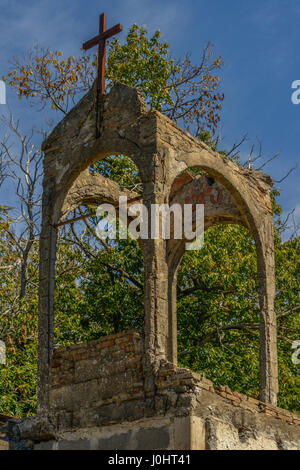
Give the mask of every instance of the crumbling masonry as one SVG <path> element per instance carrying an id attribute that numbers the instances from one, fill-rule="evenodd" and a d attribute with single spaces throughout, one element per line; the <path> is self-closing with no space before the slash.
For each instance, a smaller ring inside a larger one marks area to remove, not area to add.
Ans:
<path id="1" fill-rule="evenodd" d="M 148 109 L 141 94 L 135 89 L 119 84 L 104 96 L 100 138 L 95 138 L 95 88 L 91 90 L 58 125 L 44 143 L 43 217 L 40 244 L 40 298 L 38 392 L 38 414 L 35 418 L 10 422 L 11 445 L 18 447 L 48 448 L 129 449 L 230 449 L 299 448 L 299 416 L 276 407 L 278 387 L 276 332 L 273 227 L 270 194 L 271 178 L 263 173 L 243 168 L 191 136 L 160 112 Z M 94 162 L 114 153 L 129 156 L 139 169 L 143 184 L 143 202 L 149 209 L 151 204 L 200 202 L 205 204 L 205 229 L 215 224 L 236 223 L 246 226 L 256 242 L 260 307 L 260 401 L 232 392 L 226 387 L 214 387 L 212 382 L 189 370 L 177 367 L 176 287 L 176 273 L 185 249 L 185 240 L 143 240 L 145 281 L 144 288 L 144 332 L 128 332 L 53 352 L 53 314 L 57 225 L 77 206 L 88 203 L 117 202 L 120 195 L 135 197 L 134 193 L 121 190 L 117 183 L 89 172 L 89 166 Z M 183 171 L 191 167 L 198 167 L 204 171 L 204 176 L 193 177 Z"/>

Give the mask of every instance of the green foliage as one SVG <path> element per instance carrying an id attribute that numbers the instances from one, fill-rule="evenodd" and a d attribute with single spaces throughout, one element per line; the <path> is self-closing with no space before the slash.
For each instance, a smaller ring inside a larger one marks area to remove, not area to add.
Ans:
<path id="1" fill-rule="evenodd" d="M 144 310 L 143 303 L 143 292 L 142 288 L 143 284 L 143 255 L 136 241 L 132 240 L 120 240 L 115 248 L 111 248 L 109 251 L 102 250 L 97 257 L 90 261 L 86 265 L 86 274 L 80 285 L 84 292 L 84 300 L 80 307 L 82 325 L 88 332 L 90 338 L 96 338 L 103 335 L 115 333 L 134 328 L 138 329 L 142 327 L 144 318 L 143 314 Z M 124 273 L 129 273 L 134 281 L 133 283 Z"/>
<path id="2" fill-rule="evenodd" d="M 173 102 L 167 86 L 169 76 L 174 62 L 168 58 L 169 44 L 165 42 L 160 42 L 161 34 L 158 29 L 150 39 L 147 38 L 147 30 L 143 27 L 134 24 L 130 29 L 127 35 L 127 40 L 125 44 L 121 45 L 117 37 L 110 44 L 107 66 L 107 76 L 113 84 L 118 81 L 130 86 L 138 87 L 143 93 L 149 105 L 156 109 L 161 110 L 163 103 L 167 103 L 172 106 Z"/>
<path id="3" fill-rule="evenodd" d="M 106 71 L 106 75 L 110 85 L 118 81 L 137 88 L 144 93 L 148 105 L 152 108 L 163 112 L 195 135 L 203 131 L 209 130 L 214 134 L 220 120 L 221 103 L 224 99 L 224 94 L 218 91 L 220 81 L 219 70 L 223 64 L 221 56 L 214 58 L 211 43 L 204 45 L 198 65 L 192 64 L 189 53 L 176 61 L 169 56 L 169 45 L 161 40 L 161 34 L 158 29 L 150 38 L 146 29 L 135 24 L 128 31 L 125 44 L 121 45 L 117 37 L 110 43 Z M 95 78 L 98 57 L 84 54 L 77 58 L 73 56 L 64 59 L 61 51 L 51 51 L 47 48 L 36 46 L 22 58 L 14 57 L 10 62 L 11 68 L 7 76 L 2 79 L 15 89 L 19 97 L 27 97 L 32 105 L 46 106 L 50 104 L 51 108 L 66 114 L 82 94 L 90 88 Z"/>
<path id="4" fill-rule="evenodd" d="M 94 171 L 98 172 L 103 176 L 111 179 L 117 182 L 120 186 L 122 190 L 126 189 L 137 192 L 142 192 L 142 183 L 139 172 L 132 160 L 128 157 L 123 155 L 111 155 L 113 156 L 108 156 L 94 164 L 91 169 Z"/>
<path id="5" fill-rule="evenodd" d="M 205 234 L 205 245 L 199 253 L 188 252 L 184 255 L 178 274 L 178 282 L 180 289 L 178 300 L 178 336 L 179 360 L 181 365 L 203 373 L 217 384 L 228 385 L 231 389 L 259 398 L 259 316 L 256 253 L 255 246 L 248 231 L 243 227 L 228 225 L 212 227 Z M 299 412 L 299 379 L 296 365 L 292 364 L 291 341 L 296 340 L 300 330 L 299 307 L 299 239 L 284 243 L 277 237 L 275 248 L 276 262 L 276 298 L 275 307 L 278 319 L 278 330 L 279 378 L 280 385 L 279 406 Z M 189 296 L 182 295 L 185 291 L 195 289 Z"/>
<path id="6" fill-rule="evenodd" d="M 110 86 L 118 81 L 127 85 L 136 87 L 144 94 L 146 101 L 150 108 L 163 112 L 174 121 L 178 122 L 190 132 L 196 135 L 209 130 L 214 134 L 220 120 L 221 103 L 224 99 L 224 95 L 218 91 L 220 81 L 219 70 L 224 63 L 220 56 L 214 59 L 210 42 L 204 47 L 199 65 L 192 64 L 189 54 L 175 61 L 169 55 L 169 44 L 160 40 L 161 34 L 158 29 L 151 38 L 147 38 L 148 30 L 135 24 L 129 29 L 125 44 L 121 45 L 117 37 L 110 43 L 107 65 L 107 76 L 110 80 Z"/>
<path id="7" fill-rule="evenodd" d="M 36 372 L 37 350 L 37 310 L 38 300 L 36 288 L 32 288 L 32 283 L 37 282 L 36 268 L 37 252 L 33 252 L 30 262 L 31 287 L 26 298 L 19 299 L 19 277 L 14 267 L 18 265 L 18 258 L 15 251 L 11 250 L 7 237 L 7 232 L 1 228 L 0 233 L 0 268 L 6 267 L 6 269 L 0 269 L 0 283 L 1 287 L 0 300 L 0 339 L 6 343 L 6 365 L 0 365 L 0 412 L 15 416 L 20 416 L 34 413 L 36 405 Z"/>
<path id="8" fill-rule="evenodd" d="M 247 230 L 242 227 L 232 225 L 214 227 L 205 233 L 205 241 L 203 249 L 198 253 L 188 252 L 184 255 L 179 272 L 178 284 L 183 285 L 185 289 L 194 287 L 194 292 L 187 296 L 179 296 L 178 304 L 179 352 L 179 359 L 181 364 L 199 371 L 219 385 L 227 385 L 234 390 L 246 393 L 252 396 L 257 396 L 259 387 L 259 314 L 257 292 L 255 247 Z"/>

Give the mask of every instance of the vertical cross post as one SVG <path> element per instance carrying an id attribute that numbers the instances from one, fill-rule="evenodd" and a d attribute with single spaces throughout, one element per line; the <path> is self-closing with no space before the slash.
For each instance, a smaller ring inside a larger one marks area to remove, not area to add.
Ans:
<path id="1" fill-rule="evenodd" d="M 106 43 L 105 39 L 101 39 L 103 40 L 99 40 L 98 49 L 98 61 L 97 84 L 97 90 L 100 94 L 104 94 L 105 88 L 105 70 L 106 48 Z M 102 13 L 99 18 L 99 35 L 100 35 L 106 31 L 107 21 L 107 15 L 104 13 Z"/>
<path id="2" fill-rule="evenodd" d="M 122 31 L 123 28 L 121 24 L 118 24 L 107 30 L 107 17 L 105 13 L 102 13 L 99 18 L 99 34 L 90 40 L 84 43 L 82 47 L 85 51 L 98 44 L 98 57 L 97 78 L 96 115 L 96 137 L 99 137 L 99 110 L 101 97 L 105 91 L 105 69 L 106 47 L 106 40 Z"/>

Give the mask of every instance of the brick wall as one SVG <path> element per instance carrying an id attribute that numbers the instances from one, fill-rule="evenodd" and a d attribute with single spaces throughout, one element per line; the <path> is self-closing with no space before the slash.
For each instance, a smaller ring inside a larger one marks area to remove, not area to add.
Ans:
<path id="1" fill-rule="evenodd" d="M 134 401 L 143 396 L 142 343 L 140 335 L 135 330 L 105 337 L 98 340 L 54 351 L 51 370 L 51 381 L 50 404 L 51 408 L 56 414 L 58 427 L 70 427 L 97 424 L 114 420 L 114 416 L 120 404 L 127 401 Z"/>
<path id="2" fill-rule="evenodd" d="M 167 413 L 175 415 L 187 412 L 193 407 L 195 411 L 200 397 L 204 403 L 207 396 L 213 403 L 218 399 L 222 406 L 237 407 L 242 411 L 271 417 L 282 422 L 296 425 L 300 425 L 300 416 L 231 390 L 226 386 L 215 387 L 211 381 L 200 375 L 187 369 L 177 367 L 166 361 L 160 361 L 158 365 L 150 370 L 143 369 L 143 344 L 141 336 L 135 330 L 105 337 L 98 340 L 76 345 L 55 351 L 52 362 L 50 402 L 51 410 L 54 414 L 55 424 L 59 429 L 63 429 L 117 423 L 150 417 L 161 416 Z"/>
<path id="3" fill-rule="evenodd" d="M 129 331 L 90 342 L 56 350 L 52 361 L 49 417 L 44 415 L 17 421 L 11 424 L 11 445 L 16 447 L 60 449 L 76 448 L 97 449 L 285 449 L 300 449 L 300 417 L 294 413 L 275 407 L 233 391 L 226 387 L 215 387 L 211 381 L 197 373 L 178 367 L 164 360 L 149 364 L 143 353 L 143 340 L 137 331 Z"/>

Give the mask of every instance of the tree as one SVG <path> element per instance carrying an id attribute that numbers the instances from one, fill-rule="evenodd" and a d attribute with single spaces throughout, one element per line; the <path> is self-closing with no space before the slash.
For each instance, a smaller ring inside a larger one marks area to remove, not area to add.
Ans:
<path id="1" fill-rule="evenodd" d="M 61 51 L 51 51 L 47 48 L 36 45 L 22 58 L 14 57 L 11 61 L 12 70 L 2 79 L 11 86 L 16 88 L 19 98 L 25 97 L 30 100 L 30 104 L 38 106 L 40 111 L 46 107 L 49 103 L 52 108 L 58 110 L 64 114 L 76 103 L 76 97 L 89 89 L 94 79 L 94 68 L 91 62 L 91 56 L 83 56 L 77 59 L 73 56 L 64 59 Z"/>
<path id="2" fill-rule="evenodd" d="M 15 251 L 18 257 L 18 263 L 20 267 L 20 298 L 25 296 L 28 279 L 27 274 L 28 258 L 39 233 L 39 228 L 41 208 L 41 195 L 40 188 L 42 173 L 42 152 L 40 148 L 34 144 L 32 140 L 34 131 L 28 136 L 20 134 L 19 123 L 15 123 L 12 114 L 9 120 L 2 118 L 2 121 L 6 126 L 18 143 L 10 143 L 9 136 L 6 135 L 0 143 L 1 153 L 6 164 L 6 172 L 2 180 L 14 187 L 16 198 L 16 207 L 5 211 L 6 221 L 2 223 L 2 228 L 6 233 L 13 251 Z M 19 226 L 20 230 L 15 228 Z"/>
<path id="3" fill-rule="evenodd" d="M 216 383 L 226 385 L 253 396 L 258 394 L 258 330 L 259 312 L 257 298 L 255 246 L 247 230 L 238 226 L 213 227 L 207 232 L 205 246 L 201 252 L 189 252 L 183 257 L 178 276 L 178 323 L 179 361 L 181 365 L 203 372 Z M 142 254 L 137 242 L 122 240 L 112 243 L 95 238 L 95 220 L 91 219 L 79 224 L 73 224 L 61 230 L 58 242 L 57 266 L 55 343 L 62 346 L 133 327 L 143 327 L 143 279 Z M 228 151 L 220 148 L 220 141 L 214 135 L 219 119 L 219 112 L 223 96 L 218 90 L 220 79 L 217 73 L 222 65 L 221 57 L 213 59 L 210 45 L 205 47 L 199 65 L 193 66 L 188 55 L 179 61 L 168 57 L 168 44 L 161 42 L 159 31 L 148 39 L 146 30 L 133 24 L 123 45 L 116 39 L 110 43 L 108 62 L 108 88 L 118 79 L 142 90 L 150 107 L 163 111 L 196 136 L 241 164 L 239 149 L 244 140 L 236 144 Z M 32 413 L 34 409 L 34 374 L 36 361 L 37 285 L 37 244 L 36 235 L 27 260 L 28 284 L 27 294 L 21 299 L 17 289 L 21 279 L 15 276 L 19 254 L 15 247 L 11 255 L 7 244 L 8 236 L 7 227 L 1 230 L 1 264 L 13 267 L 0 271 L 2 285 L 9 286 L 1 295 L 0 303 L 3 313 L 9 308 L 9 313 L 0 317 L 0 330 L 8 343 L 9 364 L 0 378 L 0 393 L 7 398 L 0 401 L 0 410 L 7 413 L 20 414 Z M 94 80 L 95 60 L 91 55 L 64 59 L 61 52 L 35 48 L 26 58 L 13 60 L 13 68 L 6 79 L 11 86 L 15 87 L 19 96 L 29 98 L 31 105 L 42 108 L 48 105 L 64 114 L 90 86 Z M 280 208 L 276 203 L 276 191 L 274 191 L 274 216 L 277 221 L 276 236 L 277 285 L 276 309 L 279 327 L 280 405 L 297 411 L 296 388 L 296 366 L 291 363 L 290 342 L 295 338 L 299 327 L 297 286 L 299 238 L 295 235 L 284 244 L 279 232 L 285 224 L 280 221 Z M 92 169 L 119 182 L 122 188 L 141 192 L 141 182 L 137 169 L 127 156 L 110 156 L 96 163 Z M 261 156 L 261 152 L 254 158 L 252 150 L 245 164 L 251 167 Z M 28 366 L 30 370 L 29 381 L 24 378 Z M 7 220 L 10 212 L 2 212 L 3 220 Z M 80 212 L 90 212 L 90 207 L 81 207 Z M 27 331 L 24 343 L 24 325 Z M 26 382 L 30 387 L 21 388 Z"/>
<path id="4" fill-rule="evenodd" d="M 129 30 L 125 44 L 121 46 L 117 38 L 110 43 L 107 67 L 108 87 L 117 81 L 136 87 L 143 92 L 150 107 L 163 111 L 172 119 L 181 123 L 195 134 L 208 129 L 215 131 L 220 120 L 219 113 L 224 96 L 218 89 L 220 82 L 219 70 L 223 63 L 221 56 L 213 58 L 212 46 L 209 42 L 203 50 L 199 65 L 192 65 L 189 53 L 176 61 L 169 57 L 169 43 L 159 41 L 161 35 L 160 31 L 156 31 L 150 39 L 147 38 L 147 30 L 134 24 Z M 35 46 L 31 51 L 21 59 L 16 57 L 11 62 L 12 69 L 3 80 L 16 89 L 19 97 L 28 97 L 32 105 L 45 106 L 50 103 L 51 107 L 60 111 L 65 115 L 75 103 L 77 98 L 91 87 L 95 77 L 95 56 L 83 55 L 78 58 L 72 56 L 64 60 L 62 51 L 53 52 L 48 49 Z"/>

